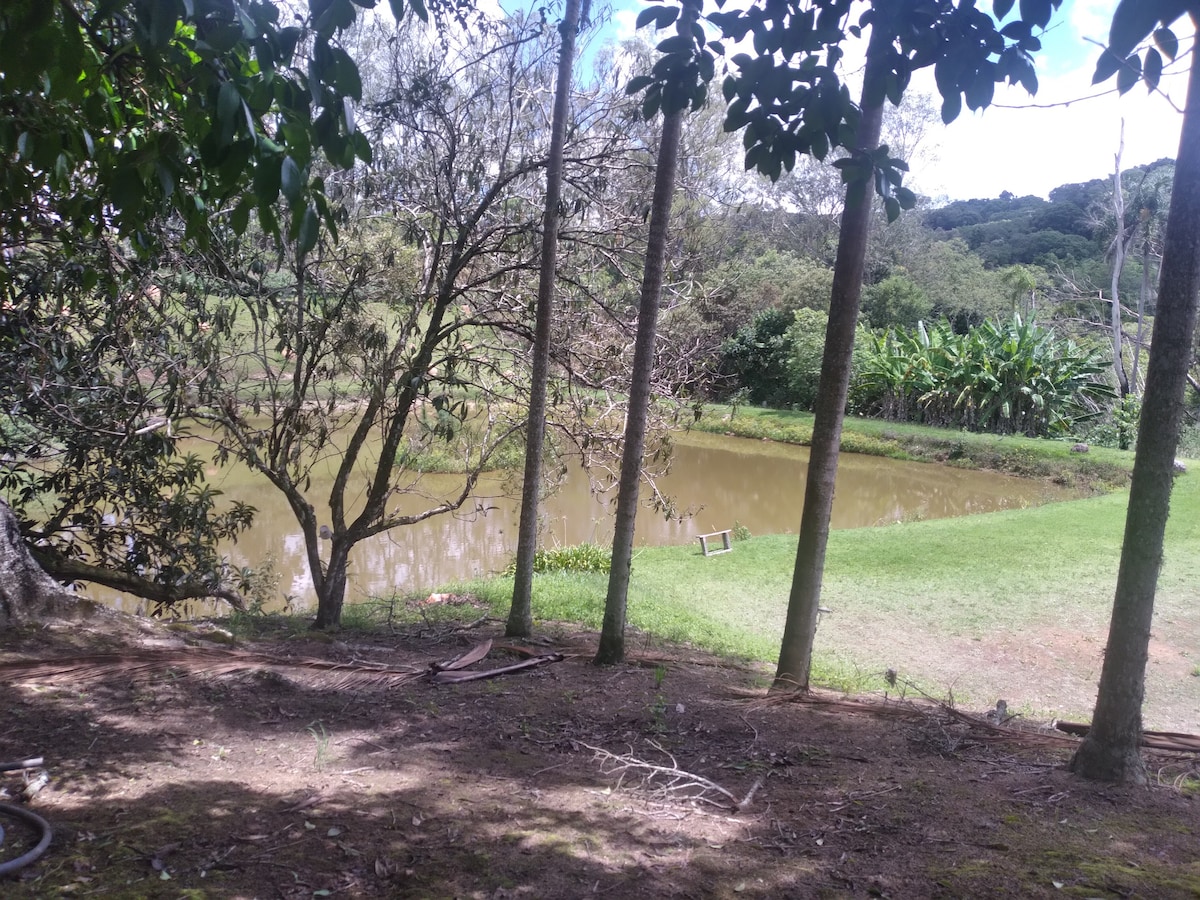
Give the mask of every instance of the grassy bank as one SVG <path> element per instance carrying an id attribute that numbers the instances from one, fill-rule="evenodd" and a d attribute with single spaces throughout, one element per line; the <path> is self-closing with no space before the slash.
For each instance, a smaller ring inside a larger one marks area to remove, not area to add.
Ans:
<path id="1" fill-rule="evenodd" d="M 1050 479 L 1065 486 L 1097 493 L 1127 485 L 1133 453 L 1094 447 L 1086 453 L 1072 452 L 1073 442 L 973 433 L 851 417 L 846 417 L 841 444 L 843 451 L 908 460 L 936 462 L 967 468 L 992 470 L 1025 477 Z M 807 445 L 811 442 L 813 416 L 809 413 L 741 407 L 708 406 L 692 428 L 702 431 Z"/>
<path id="2" fill-rule="evenodd" d="M 883 689 L 882 673 L 890 666 L 922 690 L 985 706 L 1001 695 L 1030 714 L 1080 716 L 1091 710 L 1115 583 L 1127 494 L 1117 491 L 1077 501 L 978 516 L 833 532 L 829 542 L 823 601 L 833 611 L 820 623 L 814 676 L 817 682 L 853 691 Z M 657 638 L 683 641 L 723 653 L 774 662 L 783 625 L 796 543 L 794 535 L 767 535 L 736 543 L 734 553 L 703 558 L 697 545 L 641 549 L 634 559 L 628 620 L 637 631 L 632 644 Z M 1200 729 L 1200 582 L 1200 474 L 1191 473 L 1177 479 L 1158 600 L 1146 719 L 1151 726 Z M 535 616 L 544 621 L 563 620 L 599 627 L 607 582 L 605 574 L 539 574 L 534 587 Z M 507 612 L 512 579 L 497 577 L 457 587 L 489 600 L 498 615 Z M 992 438 L 992 445 L 1012 454 L 1042 442 Z M 747 423 L 779 422 L 789 417 L 773 414 L 744 417 Z M 1124 459 L 1100 460 L 1117 471 Z M 870 434 L 860 421 L 852 434 Z M 928 447 L 929 437 L 913 434 Z"/>

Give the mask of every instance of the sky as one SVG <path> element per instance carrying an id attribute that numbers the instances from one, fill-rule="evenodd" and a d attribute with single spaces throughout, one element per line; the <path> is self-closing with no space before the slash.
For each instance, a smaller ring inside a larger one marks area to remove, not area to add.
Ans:
<path id="1" fill-rule="evenodd" d="M 1095 64 L 1106 41 L 1115 0 L 1066 0 L 1043 39 L 1043 49 L 1036 57 L 1040 87 L 1035 98 L 1019 87 L 997 92 L 996 105 L 980 113 L 965 112 L 940 134 L 937 165 L 912 168 L 912 186 L 931 197 L 943 194 L 949 199 L 994 198 L 1006 190 L 1019 196 L 1029 194 L 1044 196 L 1057 185 L 1111 177 L 1124 123 L 1123 169 L 1177 155 L 1187 78 L 1183 63 L 1175 63 L 1161 85 L 1168 96 L 1150 95 L 1142 83 L 1121 97 L 1115 92 L 1115 78 L 1098 87 L 1090 84 Z"/>
<path id="2" fill-rule="evenodd" d="M 1035 98 L 1019 87 L 998 87 L 993 106 L 977 114 L 965 109 L 950 126 L 935 126 L 927 157 L 910 160 L 911 169 L 906 185 L 938 202 L 978 198 L 996 198 L 1003 192 L 1044 197 L 1058 185 L 1111 177 L 1124 123 L 1122 167 L 1126 169 L 1177 154 L 1187 75 L 1183 61 L 1168 66 L 1158 94 L 1149 94 L 1141 83 L 1123 96 L 1117 96 L 1114 78 L 1099 87 L 1091 84 L 1092 73 L 1106 39 L 1116 0 L 1065 0 L 1042 37 L 1043 49 L 1035 56 L 1040 87 Z M 612 0 L 613 10 L 601 39 L 621 40 L 633 35 L 636 16 L 646 4 L 640 0 Z M 925 70 L 915 78 L 911 89 L 936 95 L 931 72 Z M 641 34 L 647 40 L 659 40 L 648 27 Z M 506 6 L 516 6 L 522 0 L 499 0 Z M 1184 51 L 1190 46 L 1179 32 Z"/>

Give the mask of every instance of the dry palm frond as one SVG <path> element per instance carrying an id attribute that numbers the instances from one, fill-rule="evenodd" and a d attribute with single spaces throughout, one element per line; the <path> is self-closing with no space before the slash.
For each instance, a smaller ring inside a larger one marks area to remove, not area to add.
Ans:
<path id="1" fill-rule="evenodd" d="M 0 680 L 10 684 L 24 682 L 77 684 L 82 681 L 99 681 L 118 676 L 129 679 L 148 678 L 168 672 L 217 676 L 267 670 L 320 677 L 322 684 L 332 689 L 353 686 L 393 686 L 420 678 L 426 670 L 364 663 L 344 663 L 312 658 L 287 658 L 246 651 L 209 648 L 164 649 L 139 649 L 122 652 L 36 660 L 23 660 L 0 663 Z"/>

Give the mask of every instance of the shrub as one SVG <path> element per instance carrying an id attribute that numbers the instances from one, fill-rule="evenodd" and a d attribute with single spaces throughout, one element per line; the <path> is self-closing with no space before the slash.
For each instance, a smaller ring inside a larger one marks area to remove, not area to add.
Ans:
<path id="1" fill-rule="evenodd" d="M 578 545 L 541 549 L 534 555 L 534 573 L 558 572 L 579 573 L 608 573 L 611 568 L 611 550 L 591 543 L 583 543 Z M 505 575 L 514 575 L 516 570 L 515 560 L 505 571 Z"/>
<path id="2" fill-rule="evenodd" d="M 892 275 L 878 283 L 867 287 L 864 292 L 863 303 L 863 313 L 873 328 L 879 329 L 893 327 L 915 328 L 919 321 L 930 319 L 932 311 L 932 303 L 921 288 L 905 275 Z"/>
<path id="3" fill-rule="evenodd" d="M 791 402 L 799 409 L 813 410 L 818 394 L 818 385 L 828 323 L 828 314 L 812 309 L 801 309 L 796 311 L 793 324 L 788 330 L 786 337 L 791 353 L 789 379 L 789 393 Z"/>
<path id="4" fill-rule="evenodd" d="M 721 372 L 735 380 L 737 386 L 745 388 L 751 403 L 777 407 L 789 406 L 789 369 L 791 350 L 788 333 L 793 321 L 793 315 L 782 310 L 773 309 L 757 314 L 751 323 L 743 327 L 721 346 Z"/>
<path id="5" fill-rule="evenodd" d="M 1064 433 L 1078 423 L 1096 416 L 1114 394 L 1106 380 L 1107 368 L 1098 355 L 1078 348 L 1072 341 L 1058 338 L 1053 331 L 1015 315 L 1007 324 L 987 322 L 963 335 L 954 333 L 948 322 L 910 332 L 899 329 L 876 339 L 861 372 L 861 395 L 873 413 L 887 419 L 997 433 L 1036 436 Z"/>

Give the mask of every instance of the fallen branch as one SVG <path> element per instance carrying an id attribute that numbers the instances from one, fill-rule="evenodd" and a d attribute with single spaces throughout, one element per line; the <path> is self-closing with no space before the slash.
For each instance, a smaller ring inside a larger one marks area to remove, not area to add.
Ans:
<path id="1" fill-rule="evenodd" d="M 643 785 L 654 785 L 652 793 L 665 797 L 682 795 L 687 799 L 701 801 L 730 811 L 739 812 L 747 808 L 755 795 L 764 783 L 764 777 L 760 776 L 741 800 L 724 787 L 703 776 L 680 769 L 674 756 L 656 742 L 650 741 L 652 747 L 670 759 L 671 766 L 658 765 L 629 755 L 619 755 L 595 746 L 580 742 L 580 746 L 590 749 L 600 762 L 603 775 L 618 775 L 618 788 L 629 772 L 641 773 Z M 719 802 L 708 794 L 718 794 L 729 802 Z"/>
<path id="2" fill-rule="evenodd" d="M 1151 749 L 1195 753 L 1200 752 L 1200 735 L 1181 733 L 1150 731 L 1142 731 L 1141 746 Z M 1090 730 L 1090 724 L 1056 721 L 1053 726 L 1061 732 L 1080 737 L 1085 737 Z"/>
<path id="3" fill-rule="evenodd" d="M 489 670 L 474 672 L 458 672 L 445 670 L 435 671 L 431 678 L 432 682 L 436 684 L 451 684 L 486 679 L 564 660 L 566 656 L 560 653 L 555 653 L 531 658 L 511 665 Z"/>

